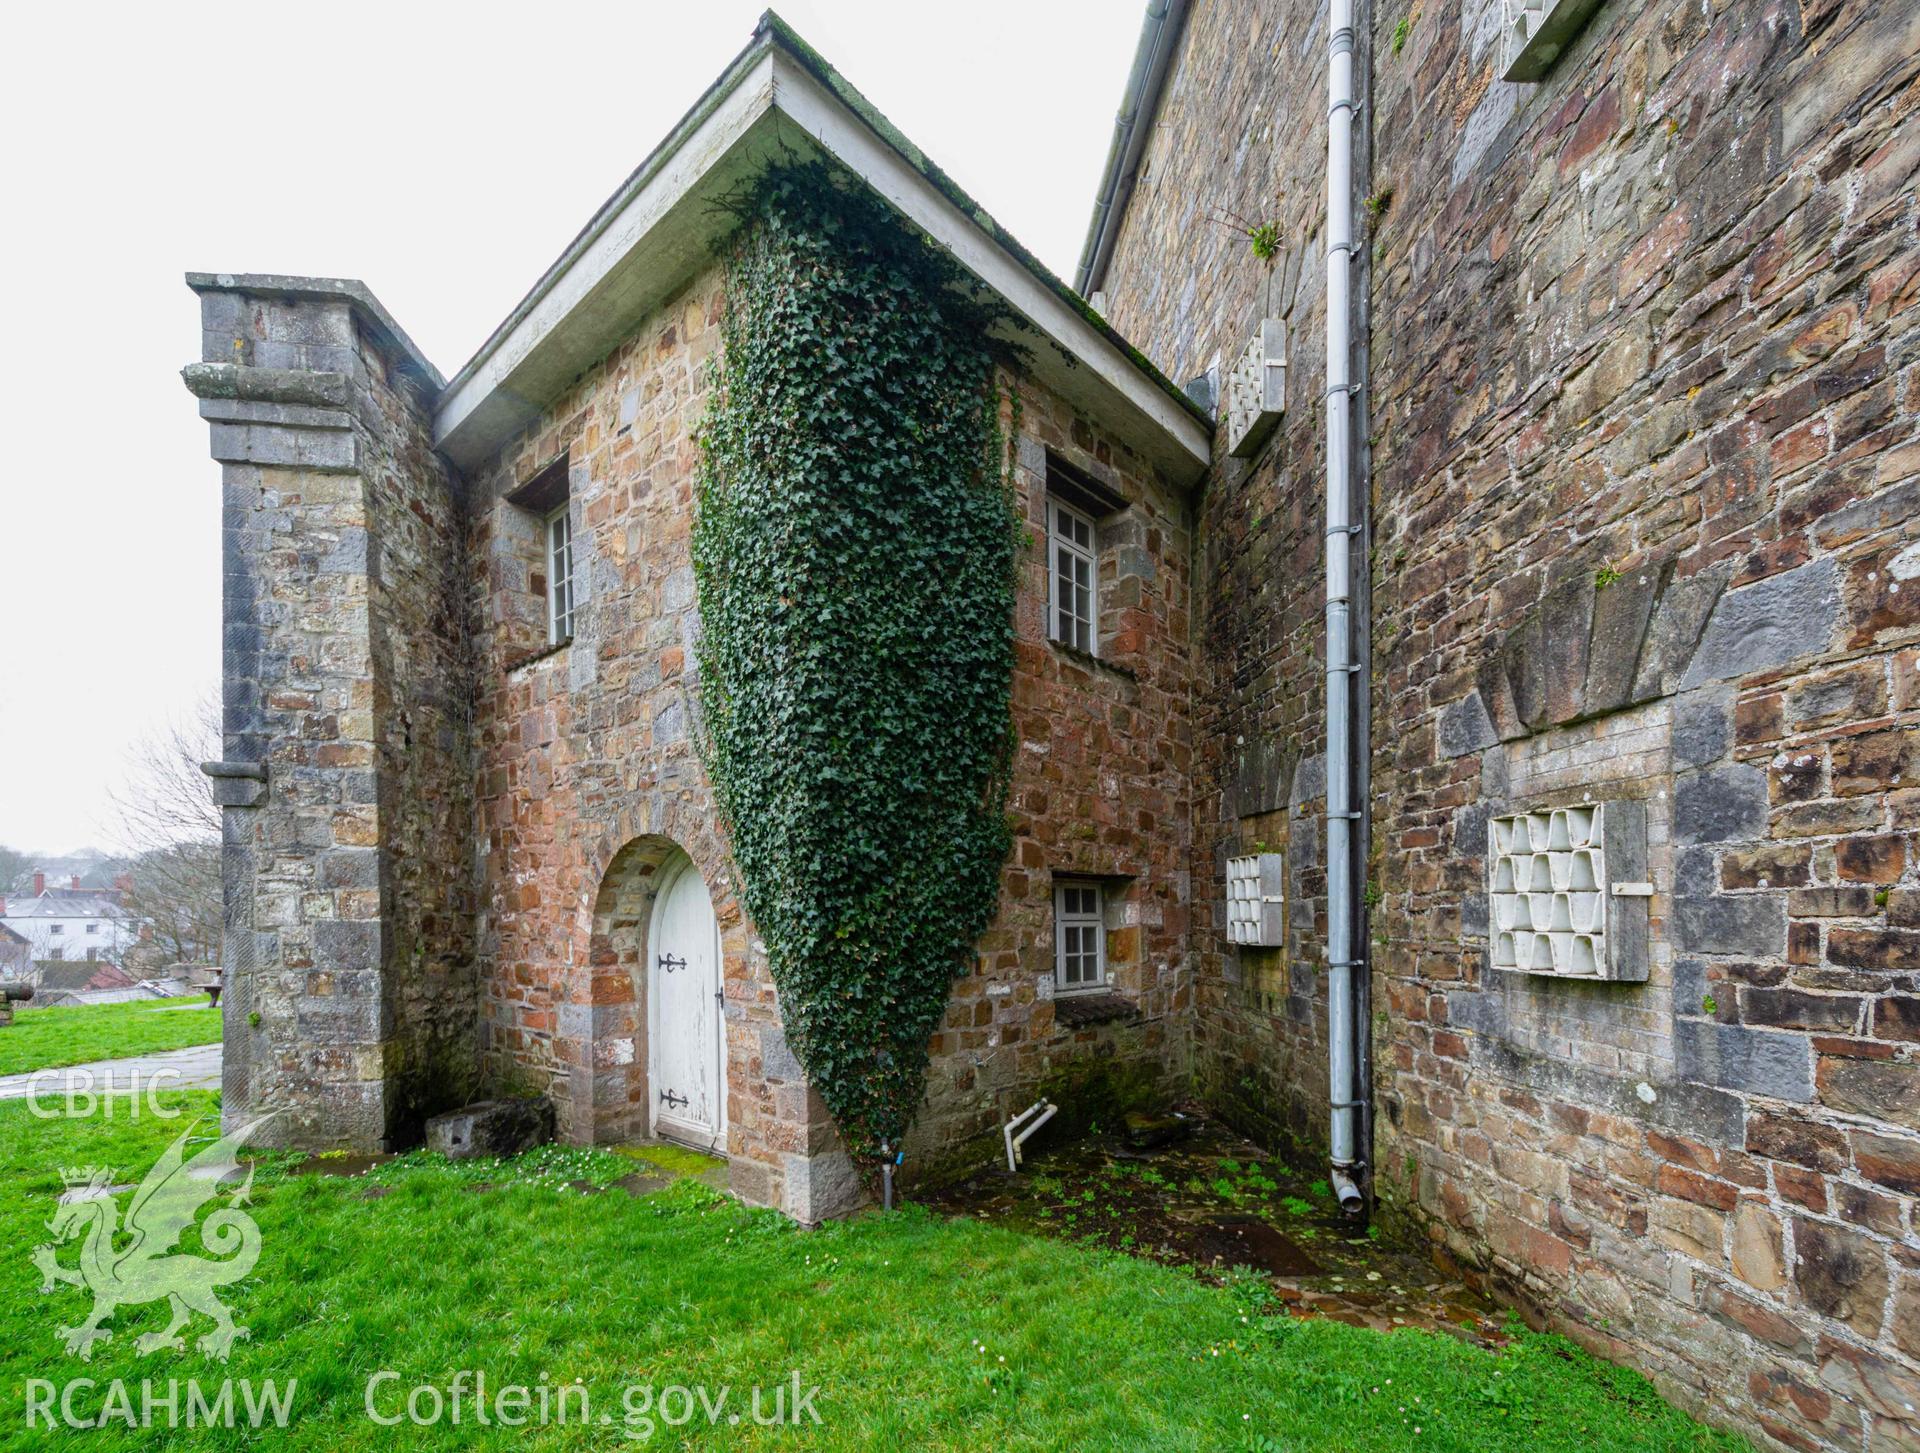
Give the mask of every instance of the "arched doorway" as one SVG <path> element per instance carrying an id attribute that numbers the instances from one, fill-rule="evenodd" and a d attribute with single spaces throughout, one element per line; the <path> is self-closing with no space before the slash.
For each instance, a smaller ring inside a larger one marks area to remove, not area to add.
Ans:
<path id="1" fill-rule="evenodd" d="M 645 962 L 651 1133 L 709 1150 L 725 1148 L 725 1078 L 722 975 L 719 932 L 710 896 L 698 869 L 684 853 L 676 853 L 659 867 Z"/>
<path id="2" fill-rule="evenodd" d="M 723 964 L 715 911 L 699 868 L 672 838 L 645 832 L 628 840 L 608 861 L 594 904 L 590 942 L 584 960 L 569 971 L 562 1019 L 562 1055 L 573 1067 L 570 1100 L 562 1106 L 564 1135 L 575 1144 L 605 1144 L 658 1133 L 697 1148 L 724 1153 L 727 1146 Z"/>

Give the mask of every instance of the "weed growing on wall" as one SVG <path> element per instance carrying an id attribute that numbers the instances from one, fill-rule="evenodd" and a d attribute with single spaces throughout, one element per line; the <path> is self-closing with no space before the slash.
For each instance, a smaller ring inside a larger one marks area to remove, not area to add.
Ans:
<path id="1" fill-rule="evenodd" d="M 1017 351 L 992 335 L 1013 317 L 872 194 L 820 161 L 779 164 L 732 202 L 741 218 L 728 257 L 723 349 L 701 438 L 704 455 L 693 541 L 699 607 L 704 755 L 730 835 L 744 901 L 766 946 L 790 1043 L 856 1155 L 899 1142 L 921 1097 L 930 1039 L 975 941 L 994 915 L 1006 851 L 1016 533 L 996 368 L 1017 363 Z"/>

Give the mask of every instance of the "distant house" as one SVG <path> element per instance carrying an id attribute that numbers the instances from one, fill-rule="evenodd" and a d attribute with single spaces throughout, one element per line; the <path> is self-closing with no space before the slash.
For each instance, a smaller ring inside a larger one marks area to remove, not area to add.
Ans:
<path id="1" fill-rule="evenodd" d="M 34 873 L 33 892 L 29 897 L 0 899 L 0 923 L 29 941 L 32 960 L 51 962 L 116 962 L 140 939 L 138 919 L 123 906 L 119 891 L 84 888 L 78 875 L 71 876 L 67 887 L 50 887 L 43 872 Z"/>
<path id="2" fill-rule="evenodd" d="M 104 962 L 47 961 L 33 965 L 31 978 L 37 987 L 32 1007 L 66 1007 L 192 997 L 202 994 L 181 977 L 140 978 L 124 965 Z"/>
<path id="3" fill-rule="evenodd" d="M 35 995 L 33 1007 L 46 1007 L 153 997 L 159 997 L 142 988 L 135 976 L 117 964 L 109 962 L 42 960 L 34 965 Z"/>

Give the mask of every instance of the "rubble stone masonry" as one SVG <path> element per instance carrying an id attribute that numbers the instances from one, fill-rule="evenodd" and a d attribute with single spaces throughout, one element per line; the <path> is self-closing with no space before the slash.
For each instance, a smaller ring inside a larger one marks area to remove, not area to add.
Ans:
<path id="1" fill-rule="evenodd" d="M 690 557 L 700 420 L 723 300 L 716 266 L 642 324 L 499 453 L 462 481 L 431 448 L 427 408 L 442 383 L 362 286 L 331 280 L 196 276 L 204 311 L 203 361 L 187 369 L 225 478 L 226 705 L 224 761 L 208 766 L 227 814 L 228 1117 L 274 1114 L 263 1142 L 381 1148 L 414 1143 L 424 1118 L 487 1087 L 550 1094 L 564 1137 L 597 1144 L 648 1131 L 645 942 L 655 871 L 684 852 L 707 885 L 722 936 L 727 1149 L 735 1191 L 811 1222 L 857 1205 L 862 1188 L 784 1036 L 763 949 L 745 918 L 697 749 L 696 599 Z M 987 1157 L 1005 1115 L 1047 1092 L 1069 1100 L 1063 1123 L 1163 1099 L 1186 1079 L 1192 734 L 1189 658 L 1191 523 L 1186 495 L 1035 383 L 1004 378 L 1019 563 L 1010 854 L 1002 910 L 953 990 L 908 1152 L 908 1182 Z M 1076 653 L 1047 640 L 1047 499 L 1055 487 L 1098 516 L 1098 650 Z M 1098 880 L 1106 895 L 1108 992 L 1055 1001 L 1053 892 L 1056 875 Z M 548 642 L 545 516 L 562 497 L 571 516 L 577 611 L 571 639 Z"/>
<path id="2" fill-rule="evenodd" d="M 1498 79 L 1506 0 L 1359 6 L 1354 370 L 1364 715 L 1370 1178 L 1383 1219 L 1536 1320 L 1650 1372 L 1678 1400 L 1782 1448 L 1920 1449 L 1920 123 L 1920 7 L 1883 0 L 1607 0 L 1537 84 Z M 786 1040 L 763 948 L 744 914 L 699 754 L 693 526 L 701 417 L 724 299 L 719 265 L 708 265 L 464 478 L 429 447 L 438 376 L 358 283 L 201 275 L 203 359 L 186 370 L 223 468 L 225 741 L 214 790 L 225 807 L 228 1117 L 279 1112 L 263 1141 L 378 1147 L 412 1142 L 423 1116 L 486 1089 L 548 1093 L 569 1140 L 619 1140 L 648 1128 L 645 938 L 657 872 L 684 852 L 706 882 L 721 932 L 729 1173 L 738 1194 L 812 1222 L 857 1203 L 860 1184 Z M 1215 392 L 1265 318 L 1287 325 L 1286 412 L 1265 446 L 1183 491 L 1032 379 L 1005 379 L 1019 557 L 1009 855 L 999 915 L 954 986 L 907 1153 L 907 1182 L 987 1159 L 1006 1113 L 1051 1095 L 1063 1125 L 1193 1090 L 1275 1147 L 1316 1153 L 1327 1128 L 1322 607 L 1326 9 L 1282 0 L 1197 0 L 1187 8 L 1101 287 L 1107 316 L 1174 377 Z M 1646 839 L 1631 975 L 1579 981 L 1491 967 L 1487 824 L 1502 814 L 1596 801 Z M 1047 639 L 1047 495 L 1054 489 L 1098 517 L 1099 649 L 1081 654 Z M 1103 887 L 1110 992 L 1055 994 L 1053 892 L 1062 876 Z M 1284 943 L 1239 949 L 1226 936 L 1225 859 L 1254 851 L 1286 855 Z M 544 513 L 566 499 L 579 609 L 570 641 L 548 644 Z"/>
<path id="3" fill-rule="evenodd" d="M 1679 1399 L 1779 1446 L 1887 1450 L 1920 1440 L 1920 407 L 1920 239 L 1916 239 L 1920 9 L 1842 0 L 1665 6 L 1611 0 L 1537 86 L 1499 80 L 1499 3 L 1381 5 L 1371 17 L 1371 176 L 1361 212 L 1372 495 L 1372 909 L 1375 1186 L 1387 1218 L 1530 1314 L 1651 1373 Z M 1323 191 L 1324 7 L 1203 0 L 1193 6 L 1105 286 L 1114 322 L 1183 379 L 1231 356 L 1263 308 L 1291 320 L 1288 417 L 1263 459 L 1219 464 L 1200 503 L 1195 903 L 1219 896 L 1223 847 L 1291 843 L 1295 930 L 1284 954 L 1237 953 L 1198 930 L 1200 1070 L 1249 1123 L 1316 1136 L 1324 1123 L 1323 1014 L 1308 968 L 1319 875 L 1312 832 L 1320 689 L 1309 644 L 1319 608 L 1315 255 L 1294 263 Z M 1644 803 L 1653 894 L 1648 981 L 1575 983 L 1489 968 L 1485 854 L 1490 814 L 1588 799 Z M 1270 267 L 1210 218 L 1216 210 L 1279 224 L 1284 247 Z"/>
<path id="4" fill-rule="evenodd" d="M 193 275 L 202 302 L 203 360 L 185 370 L 223 469 L 223 762 L 208 765 L 224 815 L 226 1014 L 223 1111 L 230 1127 L 270 1113 L 253 1143 L 382 1148 L 416 1139 L 423 1116 L 468 1092 L 476 1081 L 468 661 L 461 619 L 456 481 L 429 445 L 425 407 L 441 381 L 361 286 L 325 280 Z"/>
<path id="5" fill-rule="evenodd" d="M 549 1091 L 559 1104 L 563 1134 L 585 1142 L 645 1133 L 645 980 L 632 946 L 648 900 L 647 876 L 675 847 L 692 857 L 711 893 L 723 936 L 730 1172 L 736 1192 L 810 1220 L 843 1208 L 857 1192 L 825 1111 L 787 1045 L 763 950 L 745 917 L 696 745 L 695 618 L 690 539 L 699 456 L 696 438 L 724 297 L 715 268 L 641 326 L 471 480 L 468 605 L 478 660 L 477 718 L 485 1055 L 491 1079 Z M 933 1041 L 927 1096 L 907 1148 L 909 1180 L 955 1161 L 978 1161 L 1005 1114 L 1066 1077 L 1114 1097 L 1144 1099 L 1185 1069 L 1180 1017 L 1187 1003 L 1187 781 L 1192 751 L 1187 671 L 1190 530 L 1185 499 L 1035 386 L 1022 385 L 1014 474 L 1027 541 L 1021 552 L 1011 805 L 1017 841 L 1004 873 L 1005 900 Z M 1101 522 L 1102 617 L 1098 660 L 1046 641 L 1045 499 L 1049 452 L 1124 504 Z M 1105 880 L 1114 995 L 1063 1014 L 1053 1001 L 1052 878 L 1061 872 Z M 571 644 L 547 646 L 540 516 L 513 501 L 560 460 L 567 474 L 581 612 Z"/>
<path id="6" fill-rule="evenodd" d="M 1195 1070 L 1200 1090 L 1250 1130 L 1275 1143 L 1324 1141 L 1327 1122 L 1324 873 L 1320 852 L 1325 777 L 1318 646 L 1322 625 L 1322 521 L 1318 481 L 1324 473 L 1324 369 L 1323 166 L 1325 16 L 1310 6 L 1225 0 L 1192 8 L 1105 281 L 1110 321 L 1179 380 L 1205 376 L 1216 389 L 1263 317 L 1282 318 L 1289 328 L 1287 411 L 1263 454 L 1234 460 L 1217 444 L 1214 468 L 1197 503 L 1194 840 Z M 1286 946 L 1235 951 L 1226 942 L 1225 858 L 1258 850 L 1284 853 L 1288 880 Z M 1248 229 L 1277 223 L 1279 250 L 1267 263 L 1253 255 Z"/>

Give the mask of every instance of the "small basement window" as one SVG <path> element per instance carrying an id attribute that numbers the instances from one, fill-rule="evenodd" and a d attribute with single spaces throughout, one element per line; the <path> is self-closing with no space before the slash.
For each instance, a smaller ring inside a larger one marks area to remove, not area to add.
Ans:
<path id="1" fill-rule="evenodd" d="M 1055 885 L 1055 970 L 1056 990 L 1067 993 L 1105 989 L 1107 983 L 1103 889 L 1097 882 L 1063 881 Z"/>

